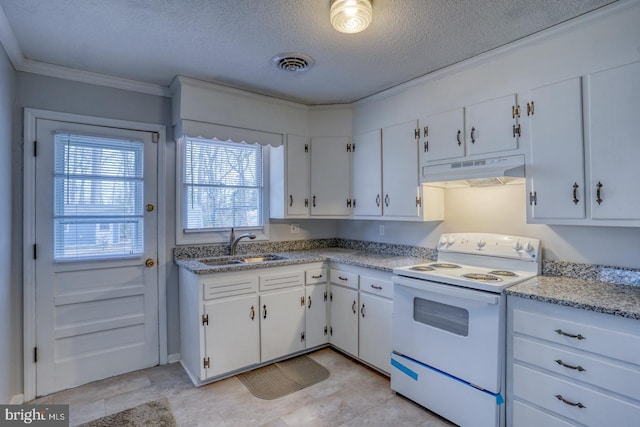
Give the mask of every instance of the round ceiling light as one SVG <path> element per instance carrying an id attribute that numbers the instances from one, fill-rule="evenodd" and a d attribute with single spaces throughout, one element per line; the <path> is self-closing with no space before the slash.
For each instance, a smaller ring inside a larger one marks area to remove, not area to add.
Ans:
<path id="1" fill-rule="evenodd" d="M 273 62 L 278 69 L 289 72 L 303 72 L 312 68 L 315 63 L 314 59 L 307 55 L 296 52 L 288 52 L 286 53 L 282 53 L 273 57 L 271 61 Z"/>
<path id="2" fill-rule="evenodd" d="M 371 0 L 332 0 L 330 11 L 330 19 L 331 23 L 336 30 L 343 33 L 357 33 L 366 29 L 369 25 L 372 19 L 372 4 Z"/>

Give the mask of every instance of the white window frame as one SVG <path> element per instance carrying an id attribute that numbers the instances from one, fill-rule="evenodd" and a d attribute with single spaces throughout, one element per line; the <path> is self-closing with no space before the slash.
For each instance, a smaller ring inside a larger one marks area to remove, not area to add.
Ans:
<path id="1" fill-rule="evenodd" d="M 215 231 L 184 231 L 183 218 L 184 214 L 183 197 L 184 183 L 183 179 L 184 175 L 184 153 L 186 140 L 189 136 L 182 136 L 177 141 L 176 148 L 176 245 L 225 243 L 229 243 L 230 229 Z M 269 146 L 262 146 L 263 196 L 263 227 L 248 227 L 236 228 L 237 231 L 254 233 L 256 237 L 255 241 L 264 241 L 269 239 L 270 224 L 269 223 L 269 178 L 270 174 L 269 167 Z"/>

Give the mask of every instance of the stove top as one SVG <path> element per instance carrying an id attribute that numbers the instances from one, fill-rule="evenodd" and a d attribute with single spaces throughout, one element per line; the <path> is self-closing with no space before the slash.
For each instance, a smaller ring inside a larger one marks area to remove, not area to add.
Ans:
<path id="1" fill-rule="evenodd" d="M 486 233 L 451 233 L 442 235 L 438 247 L 438 261 L 393 269 L 394 274 L 407 277 L 491 292 L 498 293 L 508 287 L 540 274 L 541 266 L 541 260 L 539 256 L 541 245 L 539 240 L 530 238 Z"/>

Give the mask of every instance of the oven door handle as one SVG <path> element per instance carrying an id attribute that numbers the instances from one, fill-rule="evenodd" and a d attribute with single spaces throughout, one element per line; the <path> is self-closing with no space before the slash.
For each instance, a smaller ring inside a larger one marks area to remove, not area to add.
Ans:
<path id="1" fill-rule="evenodd" d="M 473 290 L 464 289 L 444 284 L 439 284 L 424 280 L 412 279 L 397 276 L 393 276 L 393 282 L 394 284 L 412 288 L 421 291 L 445 296 L 464 299 L 487 304 L 494 305 L 499 303 L 499 295 Z"/>

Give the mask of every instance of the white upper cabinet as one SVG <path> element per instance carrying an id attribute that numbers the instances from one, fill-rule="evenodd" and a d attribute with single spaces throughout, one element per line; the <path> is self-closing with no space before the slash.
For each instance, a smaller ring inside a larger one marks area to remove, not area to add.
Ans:
<path id="1" fill-rule="evenodd" d="M 311 142 L 311 216 L 336 217 L 342 217 L 351 215 L 350 179 L 351 153 L 350 137 L 312 137 Z"/>
<path id="2" fill-rule="evenodd" d="M 530 140 L 531 155 L 527 167 L 527 179 L 529 199 L 528 217 L 530 222 L 549 222 L 555 219 L 585 219 L 584 166 L 582 120 L 582 100 L 581 77 L 534 88 L 530 92 L 527 104 L 523 106 L 522 114 Z"/>
<path id="3" fill-rule="evenodd" d="M 354 217 L 371 216 L 378 217 L 382 215 L 382 161 L 381 130 L 377 129 L 362 135 L 354 136 L 353 141 L 355 148 L 352 153 L 353 177 L 352 183 L 353 207 L 353 213 Z"/>
<path id="4" fill-rule="evenodd" d="M 517 122 L 517 106 L 515 93 L 505 96 L 466 107 L 465 119 L 468 146 L 467 155 L 471 156 L 518 149 L 519 126 Z"/>
<path id="5" fill-rule="evenodd" d="M 308 137 L 294 135 L 287 135 L 284 145 L 277 147 L 271 147 L 270 154 L 270 218 L 303 218 L 309 216 L 310 186 L 310 154 Z"/>
<path id="6" fill-rule="evenodd" d="M 418 143 L 418 138 L 414 137 L 417 127 L 417 120 L 382 128 L 382 148 L 383 192 L 383 208 L 384 216 L 393 217 L 408 217 L 419 218 L 420 214 L 419 184 Z"/>
<path id="7" fill-rule="evenodd" d="M 591 216 L 593 220 L 635 220 L 635 226 L 640 218 L 640 168 L 637 163 L 640 158 L 640 143 L 638 125 L 638 111 L 640 111 L 640 61 L 588 75 L 587 79 L 588 93 L 587 165 Z"/>
<path id="8" fill-rule="evenodd" d="M 454 110 L 432 115 L 420 120 L 420 125 L 422 128 L 422 138 L 420 142 L 420 156 L 424 159 L 419 163 L 422 163 L 455 158 L 464 157 L 466 148 L 465 143 L 464 108 L 459 108 Z"/>

